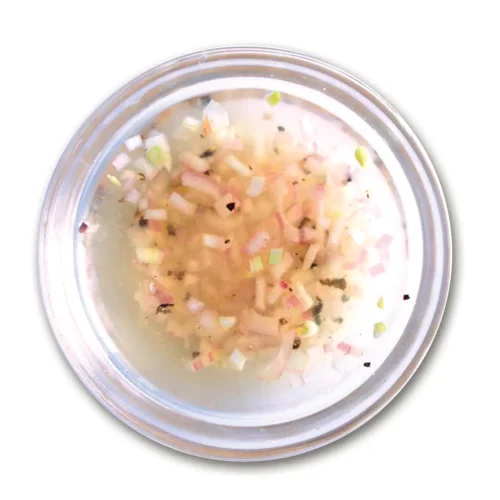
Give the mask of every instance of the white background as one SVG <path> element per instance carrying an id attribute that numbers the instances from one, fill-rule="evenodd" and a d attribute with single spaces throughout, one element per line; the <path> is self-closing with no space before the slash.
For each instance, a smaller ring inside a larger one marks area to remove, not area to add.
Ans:
<path id="1" fill-rule="evenodd" d="M 500 33 L 494 0 L 452 1 L 349 0 L 343 2 L 308 0 L 304 2 L 253 1 L 63 1 L 0 2 L 1 85 L 0 89 L 1 207 L 3 236 L 0 252 L 3 297 L 0 354 L 1 411 L 0 416 L 0 499 L 34 498 L 69 499 L 90 498 L 311 498 L 348 499 L 455 498 L 458 494 L 479 499 L 499 498 L 498 476 L 500 368 L 499 286 L 500 116 Z M 115 90 L 137 74 L 169 58 L 196 49 L 231 43 L 270 44 L 303 51 L 325 58 L 366 81 L 384 95 L 406 117 L 430 152 L 446 191 L 454 229 L 454 279 L 447 313 L 437 340 L 420 371 L 396 401 L 370 423 L 337 444 L 294 459 L 264 464 L 223 464 L 184 456 L 147 441 L 111 417 L 87 394 L 68 367 L 51 336 L 40 303 L 36 280 L 35 251 L 37 223 L 44 192 L 59 155 L 83 119 Z"/>

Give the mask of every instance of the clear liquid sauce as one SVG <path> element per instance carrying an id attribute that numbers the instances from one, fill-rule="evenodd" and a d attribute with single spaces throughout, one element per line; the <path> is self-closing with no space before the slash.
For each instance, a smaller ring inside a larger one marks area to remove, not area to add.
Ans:
<path id="1" fill-rule="evenodd" d="M 186 368 L 197 345 L 189 338 L 176 338 L 167 334 L 169 317 L 160 322 L 143 312 L 133 296 L 144 275 L 132 265 L 136 254 L 129 237 L 129 230 L 134 221 L 135 206 L 121 201 L 123 191 L 109 184 L 104 174 L 95 194 L 89 216 L 91 230 L 85 236 L 86 256 L 90 279 L 86 284 L 91 288 L 96 310 L 109 336 L 108 343 L 133 374 L 137 373 L 154 396 L 166 398 L 166 404 L 178 404 L 188 412 L 194 410 L 205 412 L 207 419 L 222 420 L 245 414 L 246 421 L 256 424 L 283 421 L 321 409 L 344 397 L 361 384 L 382 362 L 399 339 L 391 327 L 400 307 L 406 284 L 406 243 L 399 205 L 387 180 L 387 173 L 372 150 L 373 165 L 360 172 L 376 210 L 368 219 L 375 234 L 390 234 L 393 238 L 384 274 L 372 278 L 368 274 L 370 254 L 363 269 L 346 270 L 341 262 L 332 265 L 332 275 L 344 276 L 347 282 L 354 282 L 362 291 L 362 297 L 342 302 L 340 289 L 333 310 L 324 309 L 330 318 L 342 318 L 342 322 L 328 321 L 322 325 L 322 336 L 354 346 L 359 355 L 353 356 L 334 348 L 297 384 L 296 374 L 286 370 L 278 382 L 269 383 L 259 380 L 256 375 L 273 354 L 268 352 L 250 358 L 243 372 L 211 366 L 195 374 Z M 288 134 L 305 142 L 323 156 L 334 156 L 337 162 L 354 165 L 352 152 L 363 142 L 344 122 L 298 99 L 287 96 L 277 107 L 269 108 L 264 92 L 246 90 L 220 93 L 210 96 L 224 106 L 239 136 L 245 144 L 255 144 L 256 137 L 263 139 L 266 151 L 278 148 L 272 164 L 278 174 L 290 161 L 275 143 L 279 126 Z M 238 303 L 220 295 L 236 273 L 247 272 L 248 261 L 230 267 L 221 255 L 191 242 L 172 247 L 167 259 L 172 268 L 186 270 L 193 256 L 206 264 L 208 278 L 195 287 L 193 292 L 210 307 L 225 315 L 236 315 L 248 298 L 242 294 Z M 187 146 L 186 141 L 175 137 L 185 115 L 201 119 L 202 109 L 197 99 L 168 108 L 151 127 L 168 135 L 175 170 L 175 159 Z M 186 218 L 169 209 L 169 223 L 197 231 L 210 227 L 211 233 L 223 235 L 215 223 L 211 224 L 209 218 Z M 269 193 L 258 199 L 260 215 L 269 207 L 268 217 L 272 218 L 273 195 Z M 388 330 L 379 338 L 374 338 L 374 324 L 384 321 Z M 253 163 L 254 150 L 245 150 L 237 156 L 249 164 Z M 201 151 L 210 146 L 205 139 L 197 138 L 196 147 Z M 186 318 L 177 328 L 195 328 Z M 219 174 L 223 180 L 235 176 L 231 171 Z M 385 304 L 384 311 L 376 306 L 382 296 Z M 233 233 L 249 230 L 236 224 Z M 315 296 L 323 293 L 320 287 L 313 291 Z M 256 175 L 264 174 L 255 163 Z M 304 132 L 304 116 L 310 130 Z M 115 173 L 111 166 L 105 173 Z M 238 237 L 243 240 L 249 234 L 242 234 Z M 347 197 L 341 204 L 350 204 Z"/>

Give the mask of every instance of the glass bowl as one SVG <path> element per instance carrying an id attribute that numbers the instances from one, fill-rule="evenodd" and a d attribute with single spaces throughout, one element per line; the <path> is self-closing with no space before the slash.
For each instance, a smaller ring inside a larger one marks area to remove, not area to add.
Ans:
<path id="1" fill-rule="evenodd" d="M 81 126 L 62 155 L 49 186 L 42 211 L 39 236 L 39 276 L 44 305 L 55 337 L 76 374 L 98 401 L 127 425 L 157 442 L 189 454 L 221 460 L 252 461 L 275 459 L 306 452 L 341 438 L 377 414 L 400 391 L 418 367 L 434 339 L 445 307 L 451 275 L 451 244 L 450 225 L 443 193 L 430 159 L 409 126 L 389 104 L 370 88 L 334 66 L 312 57 L 278 49 L 251 47 L 225 47 L 194 53 L 166 62 L 131 81 L 107 100 Z M 263 384 L 248 376 L 215 370 L 197 374 L 186 371 L 180 362 L 178 347 L 139 322 L 126 266 L 132 251 L 122 232 L 105 223 L 94 235 L 91 245 L 79 236 L 78 227 L 96 210 L 122 228 L 126 226 L 127 209 L 101 201 L 99 185 L 112 157 L 126 138 L 150 126 L 159 114 L 181 102 L 222 90 L 279 91 L 340 121 L 373 149 L 401 216 L 407 245 L 407 260 L 399 285 L 411 292 L 411 301 L 404 307 L 397 301 L 390 311 L 382 358 L 369 370 L 358 370 L 348 377 L 349 383 L 334 384 L 323 377 L 296 389 L 283 383 Z"/>

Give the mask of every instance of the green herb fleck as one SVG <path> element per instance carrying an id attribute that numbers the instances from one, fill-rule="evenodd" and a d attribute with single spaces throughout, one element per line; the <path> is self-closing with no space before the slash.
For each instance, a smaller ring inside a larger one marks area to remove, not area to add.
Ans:
<path id="1" fill-rule="evenodd" d="M 149 160 L 156 166 L 160 166 L 164 163 L 165 159 L 165 155 L 161 148 L 158 146 L 153 146 L 147 151 L 146 155 Z"/>
<path id="2" fill-rule="evenodd" d="M 370 156 L 367 150 L 364 146 L 359 146 L 355 151 L 355 157 L 359 164 L 364 168 L 370 160 Z"/>
<path id="3" fill-rule="evenodd" d="M 326 279 L 321 279 L 320 282 L 323 285 L 336 288 L 344 291 L 347 285 L 345 278 L 339 278 L 341 279 L 336 278 L 330 279 L 332 278 L 328 278 Z"/>
<path id="4" fill-rule="evenodd" d="M 272 107 L 276 106 L 281 100 L 281 97 L 280 92 L 276 91 L 274 91 L 266 97 L 266 99 L 269 105 Z"/>
<path id="5" fill-rule="evenodd" d="M 377 337 L 386 331 L 387 328 L 386 327 L 385 323 L 381 322 L 379 322 L 374 325 L 374 335 Z"/>

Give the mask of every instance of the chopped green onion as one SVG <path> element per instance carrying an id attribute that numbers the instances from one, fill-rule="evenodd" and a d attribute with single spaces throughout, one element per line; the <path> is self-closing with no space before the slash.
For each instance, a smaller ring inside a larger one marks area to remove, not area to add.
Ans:
<path id="1" fill-rule="evenodd" d="M 279 264 L 282 258 L 284 250 L 280 248 L 278 249 L 273 248 L 270 252 L 268 261 L 270 265 L 275 265 Z"/>
<path id="2" fill-rule="evenodd" d="M 220 316 L 219 319 L 220 326 L 225 329 L 227 329 L 231 328 L 236 324 L 237 318 L 235 317 L 226 317 Z"/>
<path id="3" fill-rule="evenodd" d="M 106 176 L 110 181 L 113 184 L 118 187 L 121 187 L 121 183 L 120 182 L 115 176 L 107 174 Z"/>
<path id="4" fill-rule="evenodd" d="M 257 273 L 263 270 L 263 265 L 262 258 L 259 256 L 254 256 L 250 261 L 250 269 L 252 273 Z"/>
<path id="5" fill-rule="evenodd" d="M 268 95 L 266 99 L 269 105 L 272 107 L 276 106 L 281 100 L 281 96 L 279 92 L 277 91 L 275 91 Z"/>
<path id="6" fill-rule="evenodd" d="M 306 321 L 304 324 L 296 328 L 296 333 L 300 336 L 304 338 L 313 336 L 317 334 L 319 330 L 318 326 L 315 322 L 311 321 Z"/>
<path id="7" fill-rule="evenodd" d="M 385 323 L 381 322 L 379 322 L 374 325 L 374 332 L 377 334 L 381 334 L 385 332 L 386 331 L 386 327 Z"/>
<path id="8" fill-rule="evenodd" d="M 377 307 L 383 310 L 384 308 L 384 298 L 382 297 L 381 296 L 377 303 Z"/>
<path id="9" fill-rule="evenodd" d="M 161 148 L 158 146 L 152 146 L 146 153 L 147 158 L 156 166 L 160 166 L 164 163 L 165 159 L 165 155 Z"/>
<path id="10" fill-rule="evenodd" d="M 365 167 L 370 159 L 370 156 L 367 150 L 364 146 L 359 146 L 355 151 L 355 157 L 358 162 L 361 166 L 361 167 Z"/>

